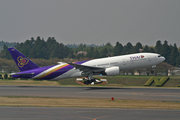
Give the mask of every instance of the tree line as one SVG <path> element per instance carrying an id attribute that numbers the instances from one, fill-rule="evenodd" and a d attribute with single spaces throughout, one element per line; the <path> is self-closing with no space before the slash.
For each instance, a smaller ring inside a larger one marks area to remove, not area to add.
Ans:
<path id="1" fill-rule="evenodd" d="M 115 46 L 111 45 L 109 42 L 104 45 L 100 46 L 92 44 L 92 45 L 81 44 L 77 46 L 78 45 L 69 45 L 71 44 L 65 45 L 62 43 L 57 42 L 55 38 L 54 37 L 50 37 L 46 40 L 38 36 L 35 40 L 33 37 L 31 39 L 21 43 L 17 43 L 14 47 L 19 51 L 29 58 L 40 59 L 46 59 L 46 60 L 58 58 L 59 59 L 65 59 L 65 58 L 82 60 L 98 58 L 112 56 L 122 55 L 135 53 L 144 52 L 158 53 L 165 57 L 166 58 L 165 62 L 174 66 L 179 66 L 180 64 L 180 51 L 177 46 L 176 43 L 173 45 L 169 45 L 167 40 L 163 41 L 165 42 L 163 44 L 159 39 L 156 43 L 156 46 L 150 46 L 146 45 L 144 46 L 139 42 L 137 42 L 134 46 L 129 42 L 125 45 L 124 46 L 118 41 L 117 41 Z M 0 53 L 0 58 L 12 59 L 12 58 L 8 50 L 8 47 L 5 43 Z"/>
<path id="2" fill-rule="evenodd" d="M 4 45 L 5 45 L 9 47 L 15 46 L 17 43 L 18 42 L 8 42 L 0 41 L 0 50 L 2 50 Z"/>

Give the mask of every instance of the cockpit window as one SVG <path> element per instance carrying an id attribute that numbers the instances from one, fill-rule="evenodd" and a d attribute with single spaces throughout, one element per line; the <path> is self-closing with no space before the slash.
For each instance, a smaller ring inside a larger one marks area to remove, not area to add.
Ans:
<path id="1" fill-rule="evenodd" d="M 161 57 L 159 54 L 158 57 Z"/>

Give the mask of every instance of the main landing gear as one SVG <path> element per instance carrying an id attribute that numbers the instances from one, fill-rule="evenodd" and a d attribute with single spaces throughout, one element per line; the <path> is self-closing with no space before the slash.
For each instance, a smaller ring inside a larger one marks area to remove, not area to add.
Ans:
<path id="1" fill-rule="evenodd" d="M 85 85 L 94 85 L 107 84 L 107 80 L 104 78 L 96 78 L 98 77 L 94 78 L 91 76 L 93 76 L 92 72 L 91 74 L 89 74 L 85 77 L 77 78 L 76 81 L 78 84 Z"/>
<path id="2" fill-rule="evenodd" d="M 89 73 L 91 74 L 88 74 L 87 79 L 88 80 L 84 81 L 84 84 L 89 85 L 90 84 L 94 85 L 94 81 L 95 83 L 96 81 L 93 77 L 93 73 Z"/>
<path id="3" fill-rule="evenodd" d="M 88 85 L 91 84 L 93 85 L 95 81 L 96 83 L 96 80 L 94 79 L 90 79 L 92 80 L 88 80 L 84 81 L 84 84 Z"/>

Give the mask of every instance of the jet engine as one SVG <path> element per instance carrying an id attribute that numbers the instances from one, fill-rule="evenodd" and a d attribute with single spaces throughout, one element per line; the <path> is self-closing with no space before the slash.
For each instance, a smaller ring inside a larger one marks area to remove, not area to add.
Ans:
<path id="1" fill-rule="evenodd" d="M 109 76 L 118 75 L 119 75 L 120 69 L 118 66 L 113 66 L 115 67 L 106 68 L 105 71 L 105 75 Z"/>

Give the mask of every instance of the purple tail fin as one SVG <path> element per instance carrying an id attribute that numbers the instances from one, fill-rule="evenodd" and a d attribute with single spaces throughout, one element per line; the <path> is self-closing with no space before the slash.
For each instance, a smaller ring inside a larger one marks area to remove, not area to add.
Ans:
<path id="1" fill-rule="evenodd" d="M 34 63 L 21 53 L 17 50 L 15 48 L 11 47 L 12 48 L 8 48 L 9 51 L 17 65 L 20 71 L 24 71 L 34 69 L 40 67 L 38 66 Z"/>

